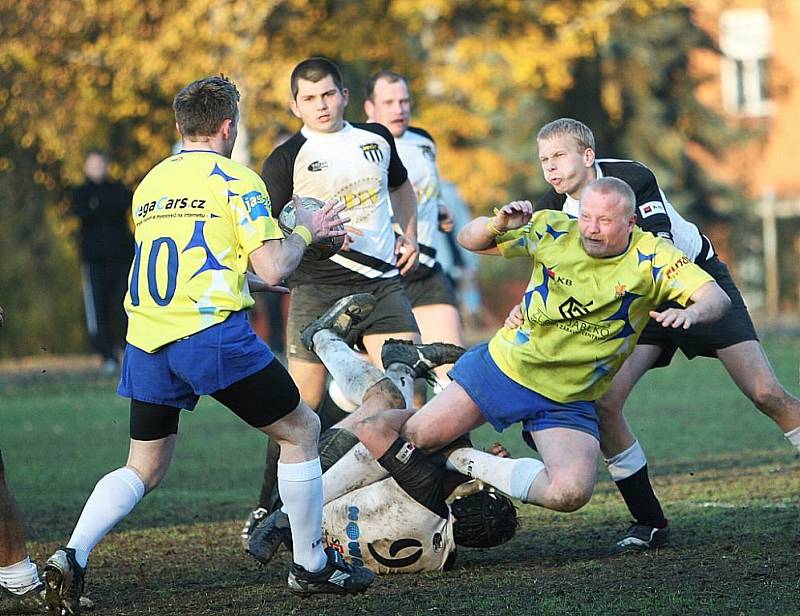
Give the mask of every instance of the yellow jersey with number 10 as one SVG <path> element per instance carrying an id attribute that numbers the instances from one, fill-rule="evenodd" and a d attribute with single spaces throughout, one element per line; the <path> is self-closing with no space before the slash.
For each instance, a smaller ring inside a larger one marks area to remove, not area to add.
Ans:
<path id="1" fill-rule="evenodd" d="M 127 342 L 147 352 L 153 352 L 164 345 L 224 321 L 230 313 L 250 307 L 254 303 L 246 284 L 247 256 L 267 240 L 284 238 L 276 221 L 271 215 L 270 200 L 263 182 L 255 172 L 212 151 L 190 150 L 181 152 L 161 162 L 146 175 L 134 193 L 132 210 L 135 227 L 135 257 L 131 268 L 125 306 L 129 318 Z"/>
<path id="2" fill-rule="evenodd" d="M 533 272 L 521 305 L 525 321 L 521 328 L 500 330 L 489 343 L 490 355 L 502 372 L 520 384 L 558 402 L 591 401 L 598 399 L 607 389 L 614 375 L 631 352 L 649 317 L 649 312 L 670 299 L 685 305 L 697 288 L 714 279 L 667 241 L 635 227 L 627 250 L 621 255 L 604 258 L 589 257 L 582 246 L 577 220 L 561 212 L 547 210 L 535 214 L 529 225 L 496 238 L 498 247 L 504 258 L 526 256 L 533 259 Z"/>

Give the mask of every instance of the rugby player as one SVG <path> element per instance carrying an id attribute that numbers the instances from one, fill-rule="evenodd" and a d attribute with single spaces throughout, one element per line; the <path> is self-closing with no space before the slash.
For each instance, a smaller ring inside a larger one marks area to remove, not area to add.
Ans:
<path id="1" fill-rule="evenodd" d="M 599 451 L 599 424 L 594 401 L 603 395 L 650 317 L 666 328 L 685 328 L 715 321 L 726 311 L 731 301 L 713 279 L 667 241 L 635 228 L 635 198 L 628 184 L 614 178 L 600 178 L 583 192 L 578 221 L 560 212 L 547 211 L 534 214 L 530 201 L 513 202 L 499 209 L 493 217 L 478 217 L 461 230 L 458 241 L 472 251 L 533 259 L 533 272 L 522 302 L 525 324 L 519 329 L 502 328 L 489 343 L 476 346 L 459 359 L 449 374 L 454 382 L 405 421 L 400 432 L 391 412 L 378 415 L 370 424 L 402 448 L 404 440 L 427 451 L 436 451 L 487 421 L 498 431 L 521 421 L 526 439 L 535 445 L 543 459 L 508 460 L 491 456 L 460 455 L 457 451 L 448 456 L 448 468 L 482 480 L 523 501 L 559 511 L 575 511 L 589 501 L 596 478 L 596 461 Z M 347 491 L 353 479 L 370 472 L 371 460 L 351 457 L 348 465 L 337 465 L 336 488 L 325 483 L 325 500 L 334 499 Z M 667 300 L 677 301 L 682 307 L 654 311 Z"/>
<path id="2" fill-rule="evenodd" d="M 419 254 L 419 268 L 402 278 L 406 292 L 410 300 L 423 342 L 438 341 L 462 345 L 461 326 L 455 291 L 436 258 L 434 239 L 438 229 L 440 218 L 450 219 L 442 200 L 441 187 L 436 162 L 436 145 L 431 135 L 423 129 L 409 125 L 412 103 L 407 80 L 403 75 L 384 69 L 372 76 L 367 83 L 364 107 L 369 122 L 379 122 L 392 133 L 401 160 L 406 168 L 417 199 L 417 218 Z M 447 368 L 446 364 L 435 369 L 440 385 L 447 385 Z"/>
<path id="3" fill-rule="evenodd" d="M 299 207 L 296 230 L 285 239 L 270 211 L 270 197 L 257 174 L 229 159 L 237 134 L 239 93 L 233 83 L 222 77 L 210 77 L 190 83 L 174 97 L 175 123 L 182 137 L 182 149 L 153 168 L 138 186 L 132 201 L 136 248 L 125 305 L 129 318 L 127 342 L 118 393 L 130 399 L 130 448 L 127 464 L 100 479 L 86 503 L 70 539 L 49 558 L 44 571 L 47 603 L 57 613 L 78 614 L 88 559 L 96 544 L 158 484 L 168 470 L 175 447 L 181 409 L 193 410 L 201 394 L 210 394 L 248 423 L 281 443 L 281 457 L 278 469 L 279 490 L 292 524 L 294 553 L 288 579 L 289 589 L 298 594 L 329 592 L 342 594 L 365 591 L 375 577 L 368 570 L 350 565 L 334 550 L 324 549 L 321 539 L 322 485 L 317 446 L 319 422 L 312 410 L 303 402 L 290 376 L 249 326 L 244 310 L 254 304 L 246 285 L 248 261 L 267 285 L 276 285 L 297 266 L 307 246 L 316 240 L 343 234 L 335 228 L 348 220 L 338 216 L 344 207 L 331 202 L 312 215 Z"/>
<path id="4" fill-rule="evenodd" d="M 402 405 L 403 396 L 391 380 L 352 349 L 343 338 L 349 328 L 347 310 L 338 305 L 302 331 L 302 338 L 317 354 L 337 380 L 348 397 L 359 401 L 359 409 L 322 435 L 319 446 L 324 480 L 335 494 L 343 489 L 337 485 L 337 462 L 344 457 L 373 455 L 379 463 L 359 478 L 343 496 L 326 503 L 323 514 L 323 530 L 326 544 L 338 550 L 351 562 L 365 565 L 377 573 L 407 573 L 447 569 L 453 565 L 456 546 L 489 547 L 505 542 L 513 536 L 517 525 L 514 506 L 505 496 L 481 490 L 458 499 L 448 506 L 446 499 L 457 485 L 467 480 L 465 476 L 443 470 L 444 455 L 437 456 L 438 462 L 421 452 L 407 447 L 400 451 L 369 426 L 381 412 Z M 283 511 L 277 510 L 258 525 L 250 538 L 247 551 L 262 563 L 268 563 L 281 543 L 289 543 L 289 520 Z M 413 346 L 387 341 L 382 352 L 384 362 L 405 361 L 417 352 Z M 412 411 L 388 411 L 397 418 L 407 417 Z M 500 445 L 495 445 L 495 454 L 507 455 Z M 466 451 L 470 449 L 467 441 L 456 446 Z M 340 301 L 358 301 L 355 296 Z"/>
<path id="5" fill-rule="evenodd" d="M 587 126 L 574 119 L 562 118 L 545 125 L 538 133 L 539 158 L 544 176 L 552 188 L 535 203 L 535 210 L 556 209 L 577 217 L 580 197 L 587 186 L 597 178 L 615 177 L 627 182 L 635 193 L 638 227 L 670 241 L 713 278 L 731 299 L 732 307 L 717 323 L 696 325 L 689 329 L 662 328 L 656 321 L 650 321 L 644 329 L 635 349 L 613 380 L 606 394 L 596 402 L 600 418 L 601 448 L 609 470 L 634 520 L 611 551 L 617 553 L 661 547 L 669 540 L 669 525 L 649 480 L 646 456 L 623 414 L 625 401 L 640 378 L 651 368 L 667 366 L 678 348 L 690 359 L 700 355 L 719 359 L 737 386 L 761 411 L 775 422 L 792 445 L 800 450 L 800 401 L 785 390 L 778 380 L 761 345 L 744 301 L 726 266 L 718 257 L 708 238 L 674 209 L 660 188 L 654 174 L 642 163 L 630 160 L 596 159 L 594 135 Z"/>

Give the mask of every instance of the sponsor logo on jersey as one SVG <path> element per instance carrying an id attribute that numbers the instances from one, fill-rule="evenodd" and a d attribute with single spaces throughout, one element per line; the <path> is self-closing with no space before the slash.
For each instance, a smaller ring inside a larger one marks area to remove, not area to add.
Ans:
<path id="1" fill-rule="evenodd" d="M 255 220 L 260 217 L 269 217 L 269 212 L 267 208 L 268 200 L 264 194 L 259 191 L 255 190 L 242 195 L 242 201 L 251 220 Z"/>
<path id="2" fill-rule="evenodd" d="M 559 312 L 564 319 L 577 319 L 590 313 L 589 307 L 594 303 L 591 301 L 587 304 L 583 304 L 573 297 L 570 297 L 558 307 Z"/>
<path id="3" fill-rule="evenodd" d="M 205 209 L 206 199 L 192 199 L 188 197 L 168 197 L 164 196 L 159 199 L 142 204 L 136 210 L 136 217 L 140 218 L 145 216 L 152 212 L 156 211 L 178 209 Z"/>
<path id="4" fill-rule="evenodd" d="M 423 156 L 430 161 L 435 161 L 435 153 L 432 147 L 428 145 L 422 145 L 418 146 L 422 152 Z"/>
<path id="5" fill-rule="evenodd" d="M 639 211 L 642 218 L 646 218 L 652 215 L 657 214 L 666 214 L 666 210 L 664 206 L 661 202 L 653 201 L 639 206 Z"/>
<path id="6" fill-rule="evenodd" d="M 369 161 L 375 163 L 380 163 L 383 158 L 383 153 L 377 143 L 369 143 L 360 145 L 365 158 Z"/>
<path id="7" fill-rule="evenodd" d="M 408 567 L 419 561 L 423 553 L 422 544 L 419 540 L 410 538 L 396 540 L 389 546 L 389 557 L 380 554 L 370 542 L 367 547 L 372 557 L 379 563 L 389 568 L 398 568 Z M 407 548 L 418 548 L 409 555 L 404 557 L 396 558 L 398 553 Z"/>
<path id="8" fill-rule="evenodd" d="M 678 274 L 679 270 L 690 263 L 691 263 L 687 256 L 683 256 L 675 262 L 666 269 L 665 274 L 667 278 L 671 280 L 673 278 Z"/>
<path id="9" fill-rule="evenodd" d="M 626 288 L 624 284 L 619 284 L 615 286 L 615 298 L 619 299 L 620 298 L 624 297 L 626 292 Z"/>
<path id="10" fill-rule="evenodd" d="M 562 276 L 558 275 L 553 269 L 545 267 L 545 271 L 548 277 L 558 283 L 567 286 L 572 286 L 573 282 L 572 280 Z"/>
<path id="11" fill-rule="evenodd" d="M 307 170 L 311 172 L 317 172 L 326 169 L 328 165 L 327 161 L 314 161 L 307 166 Z"/>

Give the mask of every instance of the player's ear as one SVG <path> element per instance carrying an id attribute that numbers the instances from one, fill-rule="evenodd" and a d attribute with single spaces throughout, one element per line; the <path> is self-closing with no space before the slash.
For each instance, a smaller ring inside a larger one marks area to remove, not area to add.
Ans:
<path id="1" fill-rule="evenodd" d="M 584 166 L 589 167 L 593 166 L 595 161 L 596 156 L 594 150 L 591 148 L 586 148 L 584 151 L 583 158 Z"/>
<path id="2" fill-rule="evenodd" d="M 369 99 L 364 100 L 364 110 L 366 114 L 368 119 L 372 120 L 373 118 L 374 107 L 374 103 Z"/>
<path id="3" fill-rule="evenodd" d="M 344 104 L 345 108 L 348 105 L 349 101 L 349 91 L 346 87 L 342 89 L 342 93 L 344 100 Z"/>
<path id="4" fill-rule="evenodd" d="M 297 103 L 295 98 L 294 98 L 290 100 L 290 110 L 292 111 L 293 115 L 299 119 L 302 119 L 299 110 Z"/>
<path id="5" fill-rule="evenodd" d="M 233 120 L 227 117 L 222 123 L 220 127 L 221 136 L 225 139 L 229 138 L 231 133 L 233 124 Z"/>

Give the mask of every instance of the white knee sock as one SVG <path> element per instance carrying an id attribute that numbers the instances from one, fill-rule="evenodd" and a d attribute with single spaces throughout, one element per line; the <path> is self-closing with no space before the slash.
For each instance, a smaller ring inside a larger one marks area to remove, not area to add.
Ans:
<path id="1" fill-rule="evenodd" d="M 530 487 L 536 478 L 545 467 L 541 461 L 531 458 L 525 458 L 515 459 L 498 457 L 472 448 L 459 448 L 450 453 L 447 459 L 446 465 L 449 470 L 454 470 L 470 477 L 479 479 L 505 493 L 521 500 L 527 500 Z"/>
<path id="2" fill-rule="evenodd" d="M 800 427 L 798 427 L 784 434 L 787 439 L 794 447 L 800 451 Z"/>
<path id="3" fill-rule="evenodd" d="M 631 476 L 637 472 L 645 466 L 647 461 L 643 450 L 637 439 L 632 446 L 611 458 L 605 460 L 610 474 L 613 481 L 618 482 Z"/>
<path id="4" fill-rule="evenodd" d="M 321 330 L 314 335 L 314 350 L 344 394 L 348 399 L 360 405 L 366 391 L 384 377 L 381 371 L 348 346 L 346 342 L 329 330 Z"/>
<path id="5" fill-rule="evenodd" d="M 36 587 L 41 584 L 36 565 L 30 561 L 30 557 L 26 556 L 22 561 L 5 567 L 0 567 L 0 585 L 9 591 L 14 594 L 21 595 Z"/>
<path id="6" fill-rule="evenodd" d="M 323 491 L 325 505 L 337 498 L 358 488 L 371 484 L 390 475 L 374 458 L 362 443 L 359 443 L 327 470 L 323 476 Z"/>
<path id="7" fill-rule="evenodd" d="M 413 408 L 414 402 L 414 378 L 412 369 L 407 365 L 399 363 L 392 363 L 385 369 L 385 376 L 388 377 L 401 392 L 406 402 L 407 408 Z"/>
<path id="8" fill-rule="evenodd" d="M 293 546 L 293 561 L 308 571 L 319 571 L 325 567 L 327 560 L 322 542 L 322 475 L 319 457 L 309 461 L 291 464 L 278 463 L 278 482 L 279 492 L 290 521 Z"/>
<path id="9" fill-rule="evenodd" d="M 99 480 L 85 505 L 67 546 L 75 549 L 78 564 L 85 568 L 90 553 L 103 537 L 121 520 L 130 512 L 143 497 L 145 489 L 144 484 L 136 472 L 126 466 L 111 472 Z"/>

